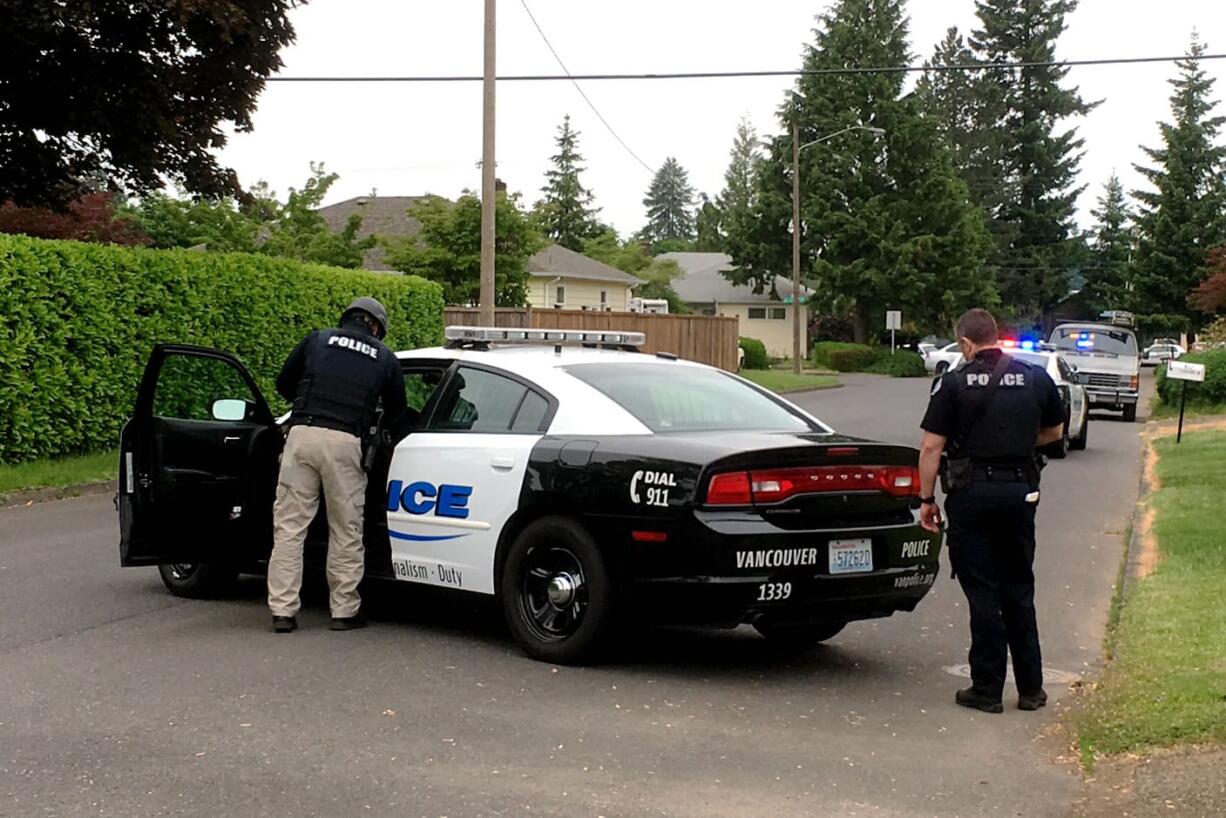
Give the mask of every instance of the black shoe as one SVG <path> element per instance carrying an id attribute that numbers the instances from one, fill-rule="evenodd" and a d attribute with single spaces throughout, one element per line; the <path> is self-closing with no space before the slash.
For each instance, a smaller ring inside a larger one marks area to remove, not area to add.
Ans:
<path id="1" fill-rule="evenodd" d="M 973 687 L 957 690 L 955 700 L 958 705 L 979 710 L 986 713 L 999 714 L 1003 712 L 1003 704 L 999 697 L 994 698 L 977 690 Z"/>
<path id="2" fill-rule="evenodd" d="M 1018 709 L 1025 711 L 1035 711 L 1045 706 L 1047 702 L 1047 694 L 1043 689 L 1039 689 L 1037 692 L 1028 694 L 1019 694 Z"/>
<path id="3" fill-rule="evenodd" d="M 361 612 L 351 617 L 343 618 L 333 617 L 330 624 L 329 629 L 333 631 L 344 631 L 363 628 L 367 627 L 367 620 Z"/>
<path id="4" fill-rule="evenodd" d="M 296 617 L 291 616 L 273 616 L 273 631 L 276 633 L 286 633 L 293 632 L 297 627 Z"/>

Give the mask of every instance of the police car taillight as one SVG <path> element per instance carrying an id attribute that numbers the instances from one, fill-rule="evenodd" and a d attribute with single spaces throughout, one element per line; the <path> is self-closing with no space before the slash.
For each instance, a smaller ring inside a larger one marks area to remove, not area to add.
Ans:
<path id="1" fill-rule="evenodd" d="M 715 475 L 709 483 L 707 505 L 732 505 L 773 504 L 801 494 L 849 492 L 854 491 L 879 491 L 897 497 L 919 496 L 919 480 L 917 468 L 910 466 L 845 466 L 801 467 L 743 472 Z"/>

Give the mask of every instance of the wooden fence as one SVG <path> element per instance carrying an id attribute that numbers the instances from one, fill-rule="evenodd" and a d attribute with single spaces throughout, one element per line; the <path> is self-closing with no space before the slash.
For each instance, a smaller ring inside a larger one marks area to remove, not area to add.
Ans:
<path id="1" fill-rule="evenodd" d="M 495 322 L 498 327 L 582 330 L 594 331 L 613 330 L 643 332 L 647 338 L 642 350 L 647 353 L 668 352 L 685 358 L 736 372 L 738 360 L 738 322 L 735 317 L 570 310 L 536 310 L 529 308 L 497 309 Z M 479 321 L 478 310 L 471 308 L 447 307 L 444 311 L 444 325 L 476 325 Z"/>

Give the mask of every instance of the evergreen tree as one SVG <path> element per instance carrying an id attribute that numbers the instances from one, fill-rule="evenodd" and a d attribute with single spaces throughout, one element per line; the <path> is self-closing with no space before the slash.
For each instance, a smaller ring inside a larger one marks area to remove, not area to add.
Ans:
<path id="1" fill-rule="evenodd" d="M 997 126 L 1005 117 L 1005 86 L 998 71 L 987 69 L 974 71 L 947 70 L 924 73 L 916 87 L 924 112 L 934 119 L 956 170 L 967 185 L 971 200 L 983 210 L 998 247 L 1007 247 L 1016 233 L 1000 217 L 1007 203 L 1016 197 L 1015 187 L 1007 177 L 1001 160 L 1009 134 Z M 928 65 L 974 65 L 980 62 L 956 27 L 951 27 L 936 48 Z"/>
<path id="2" fill-rule="evenodd" d="M 1097 312 L 1117 308 L 1125 303 L 1129 296 L 1129 269 L 1134 236 L 1131 224 L 1132 215 L 1118 176 L 1112 172 L 1098 200 L 1098 207 L 1091 212 L 1097 221 L 1091 233 L 1090 263 L 1084 271 L 1086 282 L 1083 290 L 1088 305 Z"/>
<path id="3" fill-rule="evenodd" d="M 1199 317 L 1187 302 L 1190 290 L 1205 277 L 1205 252 L 1226 238 L 1226 188 L 1223 177 L 1226 148 L 1216 142 L 1225 117 L 1211 115 L 1217 103 L 1212 97 L 1214 82 L 1201 68 L 1199 58 L 1206 49 L 1194 35 L 1187 57 L 1178 63 L 1179 76 L 1170 82 L 1175 90 L 1170 99 L 1174 121 L 1160 124 L 1162 147 L 1142 149 L 1153 162 L 1153 167 L 1136 166 L 1154 188 L 1133 193 L 1140 205 L 1135 273 L 1136 283 L 1134 309 L 1142 314 Z"/>
<path id="4" fill-rule="evenodd" d="M 550 158 L 554 166 L 546 172 L 546 185 L 541 189 L 544 196 L 535 206 L 535 215 L 542 234 L 570 250 L 580 251 L 585 240 L 594 236 L 600 231 L 595 217 L 598 209 L 592 207 L 593 194 L 582 185 L 579 176 L 585 168 L 581 165 L 583 158 L 577 147 L 579 132 L 571 129 L 569 115 L 565 115 L 555 140 L 558 152 Z"/>
<path id="5" fill-rule="evenodd" d="M 701 202 L 696 215 L 696 238 L 693 249 L 700 252 L 722 252 L 724 241 L 722 229 L 722 223 L 723 215 L 718 205 L 710 200 L 705 193 L 701 193 L 699 197 Z"/>
<path id="6" fill-rule="evenodd" d="M 1000 242 L 993 260 L 1003 303 L 1016 317 L 1031 318 L 1067 293 L 1067 273 L 1084 254 L 1074 223 L 1076 198 L 1084 188 L 1074 186 L 1084 143 L 1073 128 L 1057 132 L 1058 123 L 1072 116 L 1084 115 L 1094 106 L 1083 101 L 1076 88 L 1062 88 L 1068 67 L 1034 65 L 1018 69 L 1001 69 L 984 72 L 982 83 L 996 82 L 1003 97 L 1003 112 L 998 122 L 981 124 L 1007 136 L 996 142 L 996 170 L 1008 198 L 988 215 L 1000 226 L 995 232 Z M 1066 28 L 1065 17 L 1076 9 L 1077 0 L 979 0 L 976 4 L 981 28 L 974 33 L 970 43 L 981 61 L 1042 63 L 1056 60 L 1056 41 Z"/>
<path id="7" fill-rule="evenodd" d="M 752 255 L 753 236 L 757 227 L 755 211 L 758 199 L 757 180 L 758 167 L 762 160 L 757 133 L 745 117 L 738 123 L 730 157 L 730 161 L 724 176 L 725 187 L 717 200 L 720 209 L 724 251 L 736 258 L 744 259 Z M 751 283 L 759 294 L 765 282 L 753 276 L 751 271 L 734 268 L 724 272 L 734 283 Z"/>
<path id="8" fill-rule="evenodd" d="M 687 242 L 693 241 L 695 237 L 695 216 L 693 210 L 695 192 L 688 179 L 688 174 L 673 157 L 668 157 L 655 175 L 643 203 L 647 210 L 648 222 L 640 232 L 641 237 L 653 243 L 668 240 Z"/>
<path id="9" fill-rule="evenodd" d="M 802 275 L 816 286 L 818 306 L 835 314 L 852 313 L 856 339 L 862 341 L 883 322 L 885 309 L 904 308 L 906 320 L 932 327 L 950 325 L 961 310 L 971 306 L 993 306 L 995 299 L 991 279 L 982 266 L 991 244 L 980 211 L 970 202 L 965 184 L 958 178 L 933 121 L 924 115 L 914 94 L 903 98 L 903 76 L 895 73 L 802 76 L 780 110 L 780 117 L 788 132 L 774 139 L 758 174 L 755 228 L 745 251 L 733 255 L 742 275 L 755 281 L 760 291 L 777 275 L 791 276 L 791 124 L 795 116 L 802 144 L 826 137 L 852 126 L 869 125 L 886 130 L 882 139 L 857 130 L 815 145 L 800 153 Z M 814 47 L 808 47 L 803 66 L 811 71 L 860 65 L 895 65 L 909 62 L 902 0 L 838 0 L 819 20 Z"/>

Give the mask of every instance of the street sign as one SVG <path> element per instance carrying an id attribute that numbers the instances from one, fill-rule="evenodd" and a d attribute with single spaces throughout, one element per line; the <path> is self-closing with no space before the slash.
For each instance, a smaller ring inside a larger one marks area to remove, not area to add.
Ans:
<path id="1" fill-rule="evenodd" d="M 886 329 L 891 330 L 897 330 L 901 329 L 901 316 L 902 314 L 900 310 L 888 310 L 886 313 Z"/>
<path id="2" fill-rule="evenodd" d="M 1172 360 L 1168 362 L 1167 377 L 1169 378 L 1188 381 L 1203 382 L 1205 378 L 1205 366 L 1201 364 Z"/>

